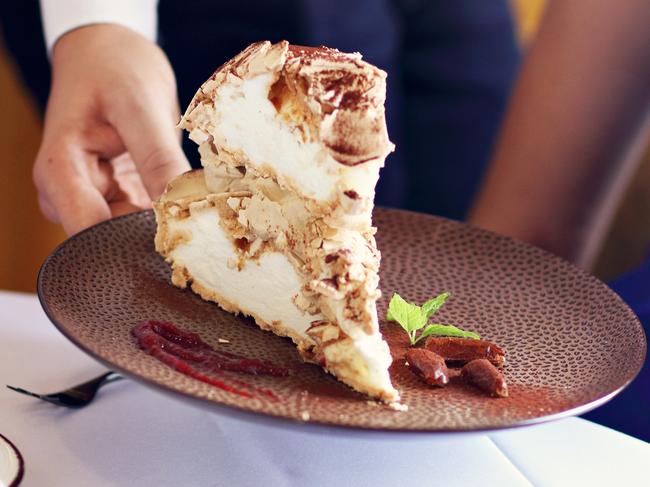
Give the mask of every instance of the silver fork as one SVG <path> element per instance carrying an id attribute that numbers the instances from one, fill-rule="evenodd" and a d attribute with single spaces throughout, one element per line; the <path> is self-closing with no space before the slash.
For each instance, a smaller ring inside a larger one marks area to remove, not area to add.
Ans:
<path id="1" fill-rule="evenodd" d="M 89 404 L 94 398 L 99 388 L 106 384 L 122 379 L 124 377 L 115 372 L 109 371 L 100 376 L 83 383 L 62 391 L 50 394 L 38 394 L 15 386 L 7 385 L 5 386 L 14 391 L 37 398 L 56 405 L 72 408 L 80 408 Z"/>

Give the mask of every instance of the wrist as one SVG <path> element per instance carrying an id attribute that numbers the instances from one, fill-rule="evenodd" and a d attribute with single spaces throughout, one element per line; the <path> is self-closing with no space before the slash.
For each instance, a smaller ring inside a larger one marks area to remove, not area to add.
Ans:
<path id="1" fill-rule="evenodd" d="M 52 64 L 55 65 L 59 61 L 66 58 L 71 52 L 76 58 L 83 53 L 93 52 L 97 52 L 97 49 L 102 49 L 102 52 L 109 52 L 115 48 L 119 48 L 122 43 L 139 41 L 149 43 L 153 43 L 135 31 L 127 27 L 121 25 L 109 23 L 98 23 L 75 27 L 62 35 L 53 46 L 52 53 Z"/>

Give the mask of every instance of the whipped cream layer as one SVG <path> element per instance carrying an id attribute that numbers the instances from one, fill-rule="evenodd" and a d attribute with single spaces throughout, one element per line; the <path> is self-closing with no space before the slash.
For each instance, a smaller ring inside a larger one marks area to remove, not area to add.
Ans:
<path id="1" fill-rule="evenodd" d="M 251 262 L 240 269 L 233 265 L 239 258 L 230 238 L 220 226 L 218 211 L 203 200 L 189 204 L 189 218 L 169 219 L 169 232 L 186 236 L 187 240 L 175 247 L 168 255 L 172 260 L 186 269 L 204 298 L 212 300 L 217 296 L 224 302 L 246 315 L 256 317 L 260 322 L 268 324 L 274 321 L 281 322 L 286 329 L 286 335 L 295 337 L 298 341 L 309 340 L 306 332 L 312 319 L 323 319 L 323 315 L 315 315 L 306 319 L 305 314 L 295 306 L 292 300 L 301 290 L 303 283 L 286 256 L 279 252 L 264 252 L 256 262 Z"/>

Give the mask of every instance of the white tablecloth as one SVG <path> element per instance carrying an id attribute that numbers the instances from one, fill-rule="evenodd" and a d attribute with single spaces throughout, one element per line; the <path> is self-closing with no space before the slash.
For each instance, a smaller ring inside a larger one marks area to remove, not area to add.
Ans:
<path id="1" fill-rule="evenodd" d="M 306 429 L 286 431 L 281 424 L 260 425 L 221 416 L 215 412 L 201 410 L 127 380 L 104 386 L 95 402 L 83 410 L 61 409 L 0 387 L 0 431 L 19 447 L 26 461 L 25 486 L 183 485 L 218 486 L 429 486 L 585 486 L 650 485 L 650 444 L 575 417 L 542 425 L 487 434 L 433 434 L 343 433 L 339 430 Z M 35 296 L 0 291 L 0 382 L 48 393 L 90 379 L 104 369 L 69 343 L 46 319 Z"/>

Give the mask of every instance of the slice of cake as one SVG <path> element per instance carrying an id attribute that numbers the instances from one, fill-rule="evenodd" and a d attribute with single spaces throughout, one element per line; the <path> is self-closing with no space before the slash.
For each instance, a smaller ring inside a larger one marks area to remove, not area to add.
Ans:
<path id="1" fill-rule="evenodd" d="M 389 377 L 390 352 L 380 333 L 377 315 L 379 253 L 371 220 L 375 186 L 386 155 L 394 148 L 387 136 L 384 113 L 385 73 L 362 60 L 360 54 L 346 54 L 333 49 L 292 46 L 285 41 L 274 44 L 264 41 L 252 45 L 216 71 L 200 88 L 179 124 L 198 145 L 204 169 L 177 177 L 154 206 L 158 224 L 155 249 L 172 265 L 172 283 L 182 288 L 188 286 L 206 300 L 214 301 L 225 310 L 253 317 L 259 327 L 293 339 L 304 359 L 318 364 L 343 382 L 365 394 L 391 402 L 400 398 Z"/>

